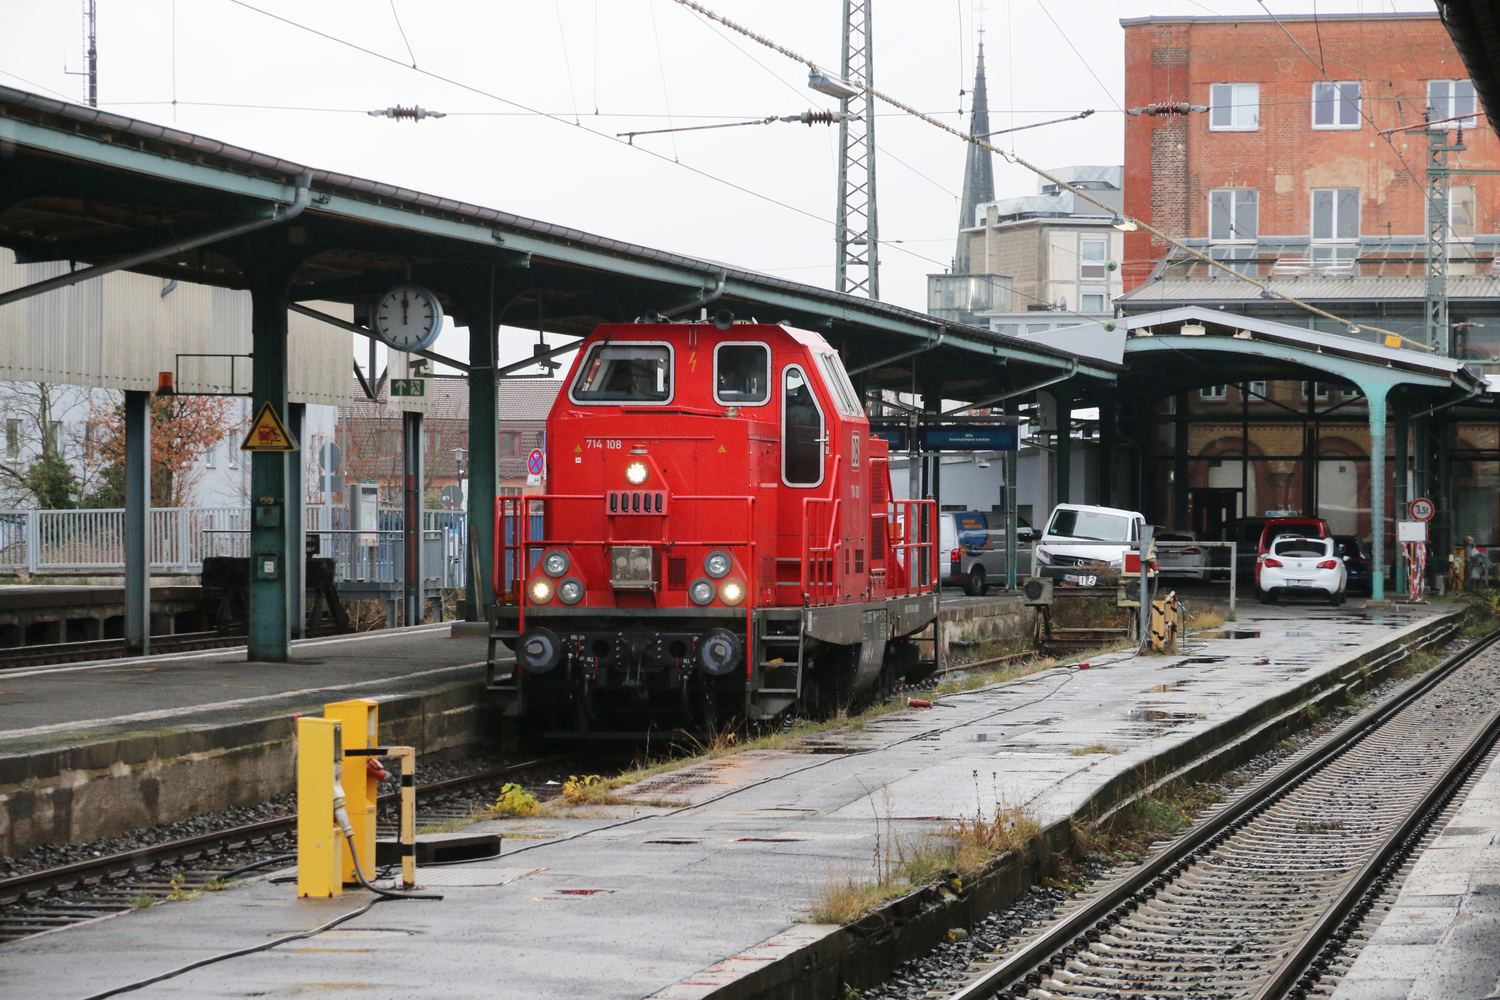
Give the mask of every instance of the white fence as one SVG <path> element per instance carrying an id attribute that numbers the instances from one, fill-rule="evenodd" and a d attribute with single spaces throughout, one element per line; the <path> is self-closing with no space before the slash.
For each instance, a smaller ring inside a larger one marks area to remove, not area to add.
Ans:
<path id="1" fill-rule="evenodd" d="M 37 573 L 94 571 L 104 573 L 123 570 L 125 525 L 123 509 L 91 509 L 87 510 L 0 510 L 0 571 Z M 249 556 L 249 507 L 154 508 L 150 513 L 149 558 L 153 571 L 198 573 L 206 556 Z M 319 504 L 305 508 L 307 533 L 321 535 L 319 556 L 335 558 L 341 580 L 387 583 L 399 580 L 404 562 L 403 509 L 381 507 L 379 530 L 359 532 L 348 529 L 348 509 Z M 424 571 L 429 581 L 443 587 L 462 587 L 465 581 L 466 523 L 462 511 L 426 510 L 423 515 Z"/>

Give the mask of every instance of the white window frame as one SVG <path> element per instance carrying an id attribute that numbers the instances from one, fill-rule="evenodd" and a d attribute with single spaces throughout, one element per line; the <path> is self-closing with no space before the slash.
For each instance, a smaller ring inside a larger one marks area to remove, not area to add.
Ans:
<path id="1" fill-rule="evenodd" d="M 668 341 L 650 341 L 618 340 L 610 339 L 597 341 L 584 347 L 578 369 L 568 387 L 568 397 L 570 401 L 580 406 L 650 407 L 671 405 L 675 397 L 676 374 L 675 347 Z M 655 401 L 627 400 L 580 400 L 573 396 L 577 383 L 584 376 L 589 355 L 593 349 L 604 346 L 665 346 L 669 353 L 669 394 L 665 400 Z"/>
<path id="2" fill-rule="evenodd" d="M 1219 83 L 1210 85 L 1209 130 L 1217 132 L 1259 131 L 1259 83 Z M 1228 111 L 1229 124 L 1215 124 L 1216 112 Z M 1249 122 L 1238 120 L 1248 111 Z M 1220 103 L 1221 98 L 1227 98 L 1227 103 Z"/>
<path id="3" fill-rule="evenodd" d="M 1267 381 L 1250 381 L 1248 384 L 1248 390 L 1252 394 L 1251 398 L 1258 401 L 1264 401 L 1269 395 Z"/>
<path id="4" fill-rule="evenodd" d="M 1467 85 L 1469 90 L 1468 99 L 1476 113 L 1459 121 L 1443 121 L 1441 127 L 1448 130 L 1477 128 L 1478 99 L 1471 79 L 1436 79 L 1427 81 L 1427 105 L 1431 119 L 1437 122 L 1455 115 L 1454 103 L 1460 99 L 1453 92 L 1457 85 Z M 1442 102 L 1441 107 L 1434 104 L 1433 89 L 1434 85 L 1444 85 L 1448 92 L 1438 99 Z"/>
<path id="5" fill-rule="evenodd" d="M 1227 383 L 1204 387 L 1197 391 L 1201 400 L 1210 401 L 1222 401 L 1227 400 Z"/>
<path id="6" fill-rule="evenodd" d="M 863 410 L 859 403 L 858 395 L 848 377 L 837 354 L 830 351 L 815 351 L 814 355 L 819 372 L 828 384 L 828 390 L 839 413 L 846 417 L 855 417 L 864 416 Z"/>
<path id="7" fill-rule="evenodd" d="M 216 468 L 217 455 L 219 444 L 216 442 L 208 447 L 205 451 L 204 456 L 204 467 L 210 469 Z"/>
<path id="8" fill-rule="evenodd" d="M 787 487 L 797 489 L 810 489 L 820 487 L 826 478 L 826 447 L 830 432 L 828 417 L 818 398 L 814 380 L 810 378 L 804 365 L 792 362 L 782 368 L 781 402 L 780 409 L 781 425 L 780 429 L 781 451 L 781 482 Z M 823 430 L 818 449 L 819 473 L 817 480 L 812 483 L 792 483 L 787 476 L 787 435 L 786 412 L 788 393 L 784 390 L 788 375 L 794 369 L 800 374 L 808 388 L 814 407 L 818 413 Z"/>
<path id="9" fill-rule="evenodd" d="M 1312 85 L 1312 95 L 1310 111 L 1311 129 L 1316 130 L 1359 130 L 1363 125 L 1362 106 L 1362 85 L 1360 81 L 1315 81 Z M 1352 122 L 1341 122 L 1343 108 L 1350 103 L 1344 89 L 1351 86 L 1356 88 L 1356 96 L 1352 103 L 1354 113 Z M 1333 122 L 1321 125 L 1317 120 L 1320 105 L 1331 102 L 1333 110 Z M 1330 98 L 1320 99 L 1319 94 L 1320 88 L 1333 88 Z"/>
<path id="10" fill-rule="evenodd" d="M 1258 239 L 1259 219 L 1258 188 L 1222 188 L 1209 191 L 1208 218 L 1209 238 L 1216 243 L 1234 242 L 1253 243 Z M 1212 235 L 1214 219 L 1214 195 L 1229 194 L 1231 236 L 1221 239 Z M 1246 192 L 1254 195 L 1256 224 L 1254 233 L 1250 235 L 1241 235 L 1239 213 L 1240 215 L 1239 195 Z"/>
<path id="11" fill-rule="evenodd" d="M 1080 313 L 1102 313 L 1108 310 L 1109 304 L 1109 295 L 1103 290 L 1092 290 L 1084 288 L 1080 292 Z M 1101 301 L 1098 309 L 1089 309 L 1087 300 L 1094 296 L 1098 296 Z"/>
<path id="12" fill-rule="evenodd" d="M 1336 244 L 1352 244 L 1358 242 L 1362 210 L 1362 188 L 1314 188 L 1309 191 L 1309 234 L 1314 246 Z M 1338 211 L 1339 199 L 1339 191 L 1352 190 L 1358 192 L 1355 199 L 1355 213 L 1354 236 L 1338 237 L 1339 223 Z M 1318 193 L 1323 191 L 1332 192 L 1332 205 L 1331 230 L 1335 235 L 1324 237 L 1317 236 L 1315 231 L 1316 221 L 1316 201 Z"/>
<path id="13" fill-rule="evenodd" d="M 767 405 L 770 401 L 772 396 L 772 381 L 774 369 L 772 353 L 768 343 L 759 341 L 722 341 L 714 347 L 712 382 L 713 398 L 718 405 L 751 408 Z M 763 397 L 758 402 L 739 401 L 726 401 L 719 397 L 718 386 L 719 350 L 727 346 L 758 346 L 765 350 L 767 383 Z"/>
<path id="14" fill-rule="evenodd" d="M 1109 259 L 1110 243 L 1108 236 L 1090 235 L 1080 235 L 1078 254 L 1080 281 L 1088 281 L 1107 280 L 1108 276 L 1107 264 Z M 1103 246 L 1102 255 L 1097 261 L 1089 259 L 1084 256 L 1084 247 L 1086 243 L 1095 246 Z M 1085 273 L 1084 267 L 1098 267 L 1098 274 Z"/>

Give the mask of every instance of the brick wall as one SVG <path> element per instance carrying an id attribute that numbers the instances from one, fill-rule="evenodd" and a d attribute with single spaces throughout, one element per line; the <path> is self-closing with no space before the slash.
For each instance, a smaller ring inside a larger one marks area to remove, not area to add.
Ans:
<path id="1" fill-rule="evenodd" d="M 1178 117 L 1126 117 L 1124 202 L 1127 212 L 1175 235 L 1208 236 L 1208 192 L 1220 188 L 1256 188 L 1259 192 L 1259 232 L 1264 235 L 1309 235 L 1311 227 L 1311 192 L 1313 188 L 1358 187 L 1361 191 L 1360 230 L 1367 235 L 1422 233 L 1424 204 L 1421 181 L 1426 163 L 1426 137 L 1419 133 L 1394 133 L 1389 144 L 1376 132 L 1422 122 L 1428 79 L 1465 79 L 1468 73 L 1436 15 L 1423 17 L 1281 19 L 1295 40 L 1328 70 L 1326 78 L 1273 21 L 1265 18 L 1143 19 L 1125 24 L 1125 106 L 1181 101 L 1208 106 L 1212 83 L 1257 83 L 1260 87 L 1260 129 L 1252 132 L 1211 132 L 1207 113 Z M 1314 81 L 1360 81 L 1363 111 L 1370 117 L 1357 130 L 1312 130 L 1311 98 Z M 1500 177 L 1480 175 L 1453 181 L 1476 186 L 1478 233 L 1500 232 Z M 1150 235 L 1142 231 L 1127 235 L 1124 274 L 1127 289 L 1139 283 L 1161 253 Z M 1463 166 L 1496 168 L 1500 143 L 1480 113 L 1478 130 L 1464 132 Z"/>

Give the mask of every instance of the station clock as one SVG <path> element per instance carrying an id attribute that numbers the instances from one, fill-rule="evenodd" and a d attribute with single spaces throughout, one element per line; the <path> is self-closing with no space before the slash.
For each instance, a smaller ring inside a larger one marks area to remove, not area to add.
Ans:
<path id="1" fill-rule="evenodd" d="M 373 325 L 378 338 L 389 348 L 400 351 L 424 350 L 435 341 L 441 329 L 443 313 L 436 294 L 418 286 L 404 284 L 393 287 L 382 296 L 374 312 Z"/>

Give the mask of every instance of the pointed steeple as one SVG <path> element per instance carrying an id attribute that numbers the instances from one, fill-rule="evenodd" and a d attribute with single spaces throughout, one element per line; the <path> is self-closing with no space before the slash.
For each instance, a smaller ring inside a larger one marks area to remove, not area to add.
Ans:
<path id="1" fill-rule="evenodd" d="M 991 153 L 986 149 L 970 143 L 965 168 L 959 222 L 959 229 L 976 226 L 976 206 L 995 200 Z M 978 47 L 975 81 L 972 96 L 969 135 L 983 136 L 990 132 L 982 39 Z M 967 234 L 959 233 L 955 258 L 955 273 L 970 273 L 969 238 Z"/>

